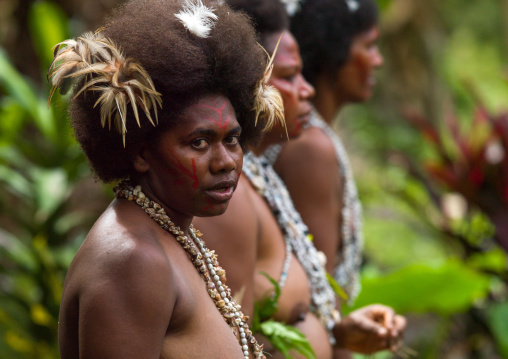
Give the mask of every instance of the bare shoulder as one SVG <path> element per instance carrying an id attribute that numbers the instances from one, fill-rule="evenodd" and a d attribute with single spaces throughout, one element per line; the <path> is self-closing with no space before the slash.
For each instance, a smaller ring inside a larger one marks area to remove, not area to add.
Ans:
<path id="1" fill-rule="evenodd" d="M 109 291 L 114 290 L 123 284 L 135 290 L 136 288 L 150 291 L 152 287 L 167 288 L 172 271 L 171 262 L 157 239 L 160 234 L 159 227 L 139 208 L 124 205 L 115 201 L 106 210 L 94 225 L 72 262 L 66 280 L 66 288 L 80 295 L 84 295 L 98 291 Z M 150 281 L 145 280 L 150 277 Z"/>
<path id="2" fill-rule="evenodd" d="M 311 127 L 302 132 L 301 136 L 285 144 L 274 166 L 274 168 L 279 175 L 285 182 L 295 179 L 308 181 L 312 181 L 312 179 L 319 180 L 330 175 L 335 176 L 338 170 L 338 164 L 334 147 L 330 138 L 319 128 Z"/>

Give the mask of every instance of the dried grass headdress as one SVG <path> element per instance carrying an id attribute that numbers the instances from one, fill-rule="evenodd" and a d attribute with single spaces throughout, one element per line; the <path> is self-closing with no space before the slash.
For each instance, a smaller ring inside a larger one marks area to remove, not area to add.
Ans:
<path id="1" fill-rule="evenodd" d="M 278 123 L 283 127 L 286 128 L 285 123 L 283 99 L 282 98 L 279 91 L 274 87 L 268 84 L 270 78 L 273 70 L 273 63 L 280 41 L 280 37 L 274 50 L 271 58 L 267 52 L 268 59 L 269 58 L 263 78 L 257 83 L 254 104 L 254 109 L 256 112 L 256 124 L 260 114 L 264 113 L 266 121 L 266 125 L 263 131 L 267 131 L 269 130 Z M 265 52 L 267 51 L 262 47 Z"/>
<path id="2" fill-rule="evenodd" d="M 162 106 L 161 94 L 157 92 L 149 75 L 143 67 L 132 58 L 126 58 L 110 39 L 106 38 L 100 31 L 86 33 L 74 40 L 70 39 L 57 44 L 54 49 L 54 59 L 48 72 L 52 87 L 50 93 L 48 103 L 49 104 L 56 89 L 60 88 L 60 93 L 65 94 L 76 84 L 81 83 L 84 78 L 82 87 L 75 93 L 75 98 L 85 91 L 97 91 L 100 95 L 94 106 L 100 105 L 101 124 L 104 128 L 107 122 L 110 130 L 112 117 L 116 129 L 122 134 L 124 147 L 125 143 L 127 109 L 130 102 L 138 126 L 141 126 L 138 111 L 138 107 L 142 109 L 149 121 L 154 127 L 158 122 L 157 105 Z M 155 118 L 155 123 L 149 113 L 153 107 Z"/>

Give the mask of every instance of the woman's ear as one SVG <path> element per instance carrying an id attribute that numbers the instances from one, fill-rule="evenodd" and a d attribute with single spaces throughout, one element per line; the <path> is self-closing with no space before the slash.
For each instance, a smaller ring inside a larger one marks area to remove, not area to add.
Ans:
<path id="1" fill-rule="evenodd" d="M 146 151 L 146 147 L 142 146 L 134 153 L 133 160 L 132 158 L 134 168 L 137 172 L 141 173 L 145 173 L 150 169 L 150 165 L 148 161 L 147 160 Z"/>

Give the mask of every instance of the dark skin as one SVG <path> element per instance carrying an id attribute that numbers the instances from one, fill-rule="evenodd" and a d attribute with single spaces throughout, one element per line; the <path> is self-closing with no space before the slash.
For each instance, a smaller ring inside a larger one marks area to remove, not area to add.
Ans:
<path id="1" fill-rule="evenodd" d="M 334 147 L 328 136 L 320 129 L 311 127 L 304 130 L 298 138 L 285 144 L 273 167 L 286 184 L 296 207 L 313 236 L 316 248 L 324 253 L 327 259 L 326 268 L 330 274 L 340 261 L 336 254 L 341 245 L 343 182 L 341 177 Z M 319 75 L 316 87 L 317 95 L 313 105 L 329 124 L 341 106 L 352 101 L 364 101 L 370 97 L 373 84 L 373 70 L 381 65 L 383 60 L 377 47 L 378 30 L 375 28 L 357 36 L 352 43 L 350 58 L 331 81 L 329 74 Z M 391 308 L 376 305 L 363 308 L 343 319 L 344 325 L 335 329 L 338 346 L 334 351 L 334 358 L 350 358 L 351 354 L 341 348 L 346 348 L 353 351 L 367 354 L 386 349 L 397 350 L 405 324 L 405 319 L 395 314 Z"/>
<path id="2" fill-rule="evenodd" d="M 195 226 L 207 233 L 207 242 L 217 250 L 222 264 L 228 273 L 235 272 L 234 277 L 230 276 L 230 286 L 234 292 L 243 293 L 244 310 L 251 308 L 254 300 L 261 300 L 272 293 L 273 286 L 261 272 L 279 281 L 286 253 L 283 235 L 267 204 L 246 179 L 242 178 L 229 208 L 224 215 L 212 218 L 195 218 Z M 382 317 L 385 323 L 393 323 L 395 316 L 394 312 L 384 306 L 369 306 L 356 311 L 344 319 L 335 327 L 334 331 L 338 344 L 337 348 L 332 348 L 324 327 L 314 314 L 309 311 L 310 297 L 310 289 L 307 276 L 298 260 L 292 256 L 287 279 L 282 291 L 275 319 L 295 326 L 304 333 L 320 359 L 332 358 L 334 349 L 343 348 L 370 353 L 384 347 L 390 335 L 383 327 L 372 319 Z M 282 35 L 278 51 L 275 57 L 274 67 L 270 83 L 279 89 L 284 101 L 287 127 L 289 135 L 298 136 L 304 122 L 308 120 L 310 108 L 310 99 L 314 94 L 314 90 L 301 75 L 302 66 L 297 44 L 291 34 L 285 30 Z M 281 142 L 286 134 L 285 129 L 275 128 L 265 136 L 259 147 L 253 149 L 254 153 L 261 154 L 268 145 Z M 274 358 L 284 358 L 281 354 L 265 346 Z M 279 33 L 271 38 L 272 50 L 279 37 Z M 296 353 L 291 353 L 296 358 L 304 358 Z M 254 291 L 250 290 L 251 283 L 254 283 Z"/>
<path id="3" fill-rule="evenodd" d="M 124 199 L 115 199 L 96 222 L 73 260 L 65 281 L 60 311 L 59 340 L 61 358 L 68 358 L 244 358 L 237 340 L 210 298 L 203 281 L 185 251 L 171 234 L 164 230 L 135 203 Z M 213 110 L 192 106 L 185 111 L 182 121 L 161 135 L 160 141 L 141 148 L 133 160 L 136 171 L 136 181 L 141 185 L 146 196 L 162 205 L 172 220 L 186 232 L 194 215 L 211 216 L 223 213 L 229 202 L 242 166 L 242 153 L 238 140 L 241 131 L 229 101 L 222 96 L 210 95 L 200 99 L 197 103 L 213 107 L 215 103 L 225 103 L 231 116 L 228 125 L 222 128 L 208 118 Z M 193 162 L 197 181 L 187 176 L 182 166 L 193 169 Z M 180 185 L 173 185 L 178 178 Z"/>

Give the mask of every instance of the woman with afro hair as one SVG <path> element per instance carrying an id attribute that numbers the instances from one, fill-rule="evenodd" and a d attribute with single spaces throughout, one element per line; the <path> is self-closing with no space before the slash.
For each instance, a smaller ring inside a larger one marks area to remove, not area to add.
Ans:
<path id="1" fill-rule="evenodd" d="M 201 233 L 191 225 L 194 216 L 217 216 L 225 211 L 236 187 L 242 166 L 242 148 L 256 142 L 262 131 L 277 121 L 283 121 L 279 95 L 265 82 L 268 58 L 256 41 L 255 33 L 248 19 L 219 1 L 132 0 L 115 10 L 103 29 L 57 44 L 49 75 L 54 90 L 71 91 L 70 118 L 75 135 L 96 177 L 106 183 L 115 183 L 116 197 L 96 222 L 72 261 L 64 285 L 59 318 L 59 345 L 61 358 L 264 358 L 261 348 L 253 337 L 241 308 L 234 299 L 216 254 L 207 247 Z"/>

